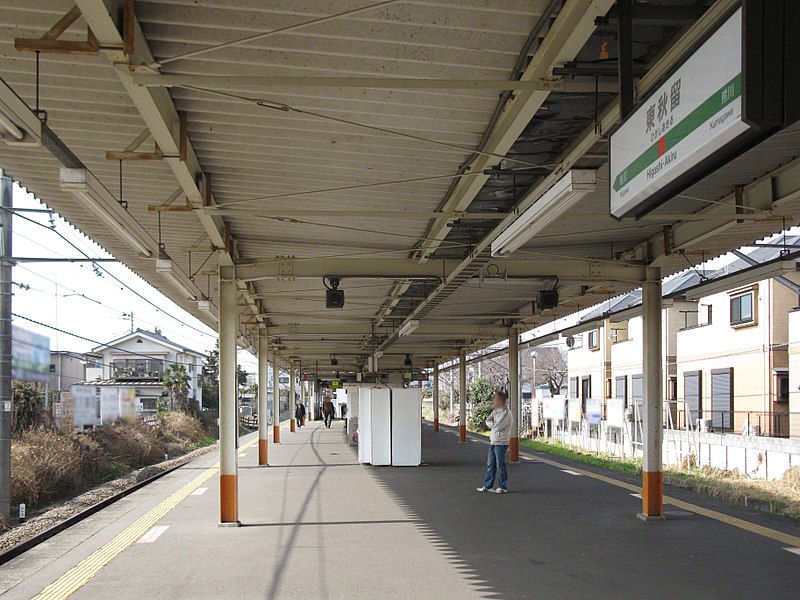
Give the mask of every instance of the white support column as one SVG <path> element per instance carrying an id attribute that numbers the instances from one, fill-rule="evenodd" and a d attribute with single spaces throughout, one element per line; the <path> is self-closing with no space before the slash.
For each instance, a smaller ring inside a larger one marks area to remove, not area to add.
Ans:
<path id="1" fill-rule="evenodd" d="M 439 430 L 439 365 L 437 360 L 434 365 L 433 374 L 434 381 L 433 382 L 433 424 L 434 432 L 438 432 Z"/>
<path id="2" fill-rule="evenodd" d="M 511 433 L 509 441 L 509 462 L 515 463 L 519 463 L 519 426 L 521 410 L 520 411 L 519 376 L 519 349 L 518 345 L 519 339 L 517 329 L 511 328 L 509 332 L 508 360 L 509 362 L 509 397 L 508 399 L 514 423 L 514 428 Z"/>
<path id="3" fill-rule="evenodd" d="M 269 366 L 268 357 L 268 341 L 266 329 L 260 327 L 258 339 L 258 465 L 268 465 L 268 424 L 267 420 L 268 388 L 268 370 Z"/>
<path id="4" fill-rule="evenodd" d="M 296 370 L 294 366 L 290 364 L 289 368 L 290 380 L 290 396 L 288 406 L 289 404 L 290 418 L 290 432 L 296 432 L 296 426 L 295 412 L 296 408 Z"/>
<path id="5" fill-rule="evenodd" d="M 280 357 L 277 352 L 273 354 L 273 441 L 274 444 L 280 444 L 280 385 L 279 381 L 280 365 Z"/>
<path id="6" fill-rule="evenodd" d="M 466 366 L 467 354 L 465 349 L 462 349 L 460 354 L 459 369 L 459 419 L 459 443 L 466 443 L 466 413 L 467 391 L 467 375 Z"/>
<path id="7" fill-rule="evenodd" d="M 220 525 L 238 524 L 237 440 L 237 383 L 236 379 L 237 311 L 237 288 L 232 267 L 220 267 L 219 276 L 219 292 L 220 296 L 219 309 L 219 336 L 220 358 L 219 372 L 220 416 Z"/>
<path id="8" fill-rule="evenodd" d="M 648 267 L 647 278 L 643 285 L 643 371 L 644 405 L 643 418 L 644 422 L 643 477 L 642 495 L 643 503 L 643 510 L 640 517 L 646 520 L 663 520 L 663 462 L 662 458 L 663 426 L 662 310 L 662 288 L 660 267 Z"/>

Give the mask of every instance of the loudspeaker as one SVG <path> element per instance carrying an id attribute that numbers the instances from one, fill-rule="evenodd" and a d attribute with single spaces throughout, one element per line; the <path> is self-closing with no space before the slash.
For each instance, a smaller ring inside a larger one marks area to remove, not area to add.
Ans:
<path id="1" fill-rule="evenodd" d="M 539 310 L 544 310 L 556 308 L 559 302 L 559 296 L 557 290 L 539 290 L 537 297 L 537 306 Z"/>
<path id="2" fill-rule="evenodd" d="M 326 308 L 331 309 L 339 309 L 343 308 L 345 300 L 345 295 L 343 290 L 334 289 L 326 290 Z"/>

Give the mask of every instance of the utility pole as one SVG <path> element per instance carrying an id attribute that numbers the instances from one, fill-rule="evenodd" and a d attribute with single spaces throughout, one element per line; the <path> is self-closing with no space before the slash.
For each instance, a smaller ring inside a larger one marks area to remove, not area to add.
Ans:
<path id="1" fill-rule="evenodd" d="M 10 474 L 12 387 L 12 244 L 12 225 L 13 191 L 11 179 L 0 170 L 0 514 L 6 517 L 10 516 Z"/>
<path id="2" fill-rule="evenodd" d="M 132 311 L 129 313 L 124 313 L 122 314 L 122 318 L 127 319 L 130 321 L 130 333 L 134 333 L 134 314 Z"/>

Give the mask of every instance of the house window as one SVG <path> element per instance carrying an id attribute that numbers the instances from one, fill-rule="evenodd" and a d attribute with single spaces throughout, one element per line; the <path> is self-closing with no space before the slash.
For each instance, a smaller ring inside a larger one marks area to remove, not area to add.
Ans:
<path id="1" fill-rule="evenodd" d="M 570 380 L 570 397 L 574 398 L 578 398 L 579 388 L 579 377 L 571 377 Z"/>
<path id="2" fill-rule="evenodd" d="M 698 325 L 711 325 L 713 321 L 712 304 L 700 304 L 698 312 Z"/>
<path id="3" fill-rule="evenodd" d="M 627 405 L 627 386 L 628 388 L 627 376 L 617 376 L 615 379 L 615 398 L 623 400 Z"/>
<path id="4" fill-rule="evenodd" d="M 752 291 L 748 293 L 730 298 L 730 322 L 732 326 L 754 323 L 754 295 Z"/>
<path id="5" fill-rule="evenodd" d="M 599 350 L 599 330 L 593 330 L 588 333 L 588 346 L 590 350 Z"/>
<path id="6" fill-rule="evenodd" d="M 776 401 L 785 403 L 789 401 L 789 376 L 788 372 L 779 372 L 776 376 L 776 386 L 777 396 Z"/>

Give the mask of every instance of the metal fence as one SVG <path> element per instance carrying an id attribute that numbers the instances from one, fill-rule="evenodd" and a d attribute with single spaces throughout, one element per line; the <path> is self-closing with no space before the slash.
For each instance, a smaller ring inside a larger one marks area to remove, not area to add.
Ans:
<path id="1" fill-rule="evenodd" d="M 692 429 L 711 432 L 729 432 L 750 435 L 787 438 L 790 434 L 790 426 L 793 419 L 800 424 L 800 413 L 761 411 L 718 411 L 704 410 L 699 413 L 691 411 L 679 410 L 673 415 L 675 428 L 680 429 L 686 429 L 687 425 Z"/>

